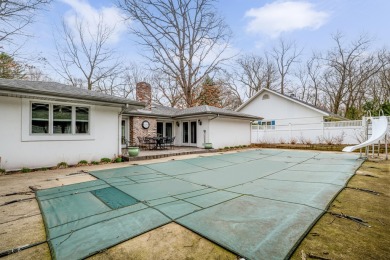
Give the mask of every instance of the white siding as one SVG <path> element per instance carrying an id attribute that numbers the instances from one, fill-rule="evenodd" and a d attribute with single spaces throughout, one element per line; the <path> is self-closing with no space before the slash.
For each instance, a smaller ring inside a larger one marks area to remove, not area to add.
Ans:
<path id="1" fill-rule="evenodd" d="M 119 148 L 119 136 L 120 131 L 118 117 L 121 108 L 117 108 L 98 106 L 93 106 L 90 113 L 90 123 L 91 135 L 84 138 L 76 137 L 79 140 L 71 140 L 73 137 L 65 138 L 60 138 L 49 140 L 35 140 L 24 139 L 23 137 L 29 124 L 29 116 L 25 116 L 25 103 L 30 103 L 18 98 L 4 97 L 0 97 L 0 151 L 1 163 L 0 168 L 4 168 L 8 170 L 15 170 L 24 167 L 33 168 L 54 166 L 63 161 L 69 164 L 75 164 L 81 160 L 99 160 L 104 157 L 111 158 L 118 154 Z"/>
<path id="2" fill-rule="evenodd" d="M 250 144 L 250 121 L 248 120 L 231 119 L 223 118 L 216 118 L 216 119 L 209 121 L 209 138 L 208 142 L 210 142 L 213 144 L 213 148 L 222 148 L 227 146 L 248 145 Z"/>
<path id="3" fill-rule="evenodd" d="M 323 114 L 307 107 L 303 105 L 292 101 L 269 92 L 265 91 L 258 96 L 249 103 L 238 112 L 240 112 L 253 115 L 262 117 L 266 120 L 275 120 L 275 124 L 281 126 L 285 126 L 287 129 L 289 124 L 295 124 L 293 125 L 303 124 L 305 127 L 310 128 L 310 124 L 315 124 L 319 123 L 323 121 Z M 265 94 L 269 95 L 269 99 L 262 99 Z"/>

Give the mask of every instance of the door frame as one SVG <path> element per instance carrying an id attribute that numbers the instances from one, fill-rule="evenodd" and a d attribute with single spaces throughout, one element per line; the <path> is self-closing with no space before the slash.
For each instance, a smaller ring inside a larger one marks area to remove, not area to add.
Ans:
<path id="1" fill-rule="evenodd" d="M 129 117 L 122 117 L 121 122 L 121 136 L 120 138 L 121 142 L 121 146 L 122 148 L 126 148 L 126 144 L 123 144 L 122 141 L 123 134 L 122 129 L 122 125 L 123 121 L 125 122 L 124 125 L 124 138 L 129 141 L 130 131 Z"/>
<path id="2" fill-rule="evenodd" d="M 194 119 L 196 120 L 186 120 L 181 122 L 182 129 L 181 134 L 181 143 L 186 146 L 193 146 L 197 147 L 198 137 L 198 120 Z M 196 141 L 195 143 L 191 143 L 192 130 L 191 125 L 192 122 L 195 123 L 196 128 L 195 131 L 195 135 Z M 184 123 L 188 123 L 188 142 L 184 142 Z"/>

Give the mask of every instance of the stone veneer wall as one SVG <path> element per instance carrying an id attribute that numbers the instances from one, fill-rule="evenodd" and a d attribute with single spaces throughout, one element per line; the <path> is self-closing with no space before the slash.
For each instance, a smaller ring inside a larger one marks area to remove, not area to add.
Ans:
<path id="1" fill-rule="evenodd" d="M 155 118 L 141 117 L 130 117 L 130 139 L 132 144 L 136 144 L 137 145 L 139 144 L 138 137 L 155 137 L 157 134 L 157 121 Z M 144 129 L 142 126 L 142 122 L 145 120 L 149 121 L 150 125 L 149 129 Z"/>

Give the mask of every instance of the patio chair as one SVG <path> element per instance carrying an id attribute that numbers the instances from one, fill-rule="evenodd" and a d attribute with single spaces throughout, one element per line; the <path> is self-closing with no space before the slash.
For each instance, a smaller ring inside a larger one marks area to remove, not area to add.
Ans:
<path id="1" fill-rule="evenodd" d="M 156 140 L 154 138 L 148 137 L 144 137 L 144 143 L 148 148 L 150 150 L 155 148 L 157 144 Z"/>
<path id="2" fill-rule="evenodd" d="M 148 146 L 146 146 L 144 138 L 141 137 L 137 137 L 139 143 L 139 147 L 141 148 L 145 148 Z"/>
<path id="3" fill-rule="evenodd" d="M 169 147 L 168 146 L 172 149 L 173 149 L 173 145 L 175 138 L 176 137 L 166 137 L 164 144 L 165 147 Z"/>

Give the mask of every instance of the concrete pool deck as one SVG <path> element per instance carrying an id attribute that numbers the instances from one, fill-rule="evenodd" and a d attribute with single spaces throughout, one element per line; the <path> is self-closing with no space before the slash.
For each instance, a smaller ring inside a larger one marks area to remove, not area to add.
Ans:
<path id="1" fill-rule="evenodd" d="M 332 153 L 284 151 L 283 150 L 265 150 L 235 153 L 210 157 L 187 156 L 184 161 L 175 161 L 151 164 L 142 167 L 130 167 L 130 171 L 122 169 L 104 171 L 93 173 L 109 186 L 114 187 L 140 201 L 148 209 L 141 209 L 148 214 L 140 214 L 141 222 L 145 222 L 145 216 L 154 215 L 163 221 L 154 223 L 156 219 L 151 219 L 152 225 L 136 235 L 165 224 L 174 221 L 218 243 L 242 256 L 253 259 L 269 255 L 279 259 L 288 254 L 291 246 L 280 243 L 280 248 L 274 247 L 274 251 L 267 252 L 266 248 L 272 248 L 272 234 L 279 235 L 279 239 L 284 237 L 288 240 L 299 240 L 303 229 L 307 229 L 326 207 L 328 203 L 353 173 L 360 164 L 353 157 Z M 79 217 L 71 216 L 51 224 L 56 230 L 52 238 L 64 237 L 60 241 L 58 252 L 74 243 L 73 238 L 84 239 L 80 227 L 66 231 L 68 223 L 78 221 Z M 56 191 L 51 195 L 42 191 L 43 197 L 39 201 L 54 202 L 46 204 L 61 206 L 68 204 L 57 203 L 67 197 L 84 196 L 91 198 L 88 191 L 79 190 L 63 196 Z M 97 208 L 101 211 L 90 214 L 88 210 L 81 214 L 81 219 L 92 218 L 97 215 L 112 214 L 114 210 L 98 205 L 92 211 Z M 63 175 L 54 178 L 57 182 L 68 183 L 73 179 L 94 180 L 90 175 Z M 291 223 L 297 224 L 289 236 L 285 235 Z M 47 180 L 41 180 L 41 187 L 50 187 Z M 119 242 L 135 235 L 126 234 Z M 316 172 L 317 178 L 311 178 L 310 171 Z M 210 227 L 217 226 L 222 227 L 214 231 Z M 93 220 L 88 226 L 100 223 Z M 261 208 L 266 209 L 267 215 L 261 212 Z M 97 190 L 102 190 L 107 186 L 99 186 Z M 37 174 L 34 179 L 38 180 L 41 174 Z M 332 166 L 328 163 L 333 161 L 337 162 Z M 68 174 L 76 170 L 68 169 Z M 239 240 L 231 233 L 239 235 Z M 83 255 L 83 250 L 76 249 Z M 118 165 L 108 165 L 103 167 L 110 167 Z M 114 227 L 109 225 L 110 230 Z"/>

